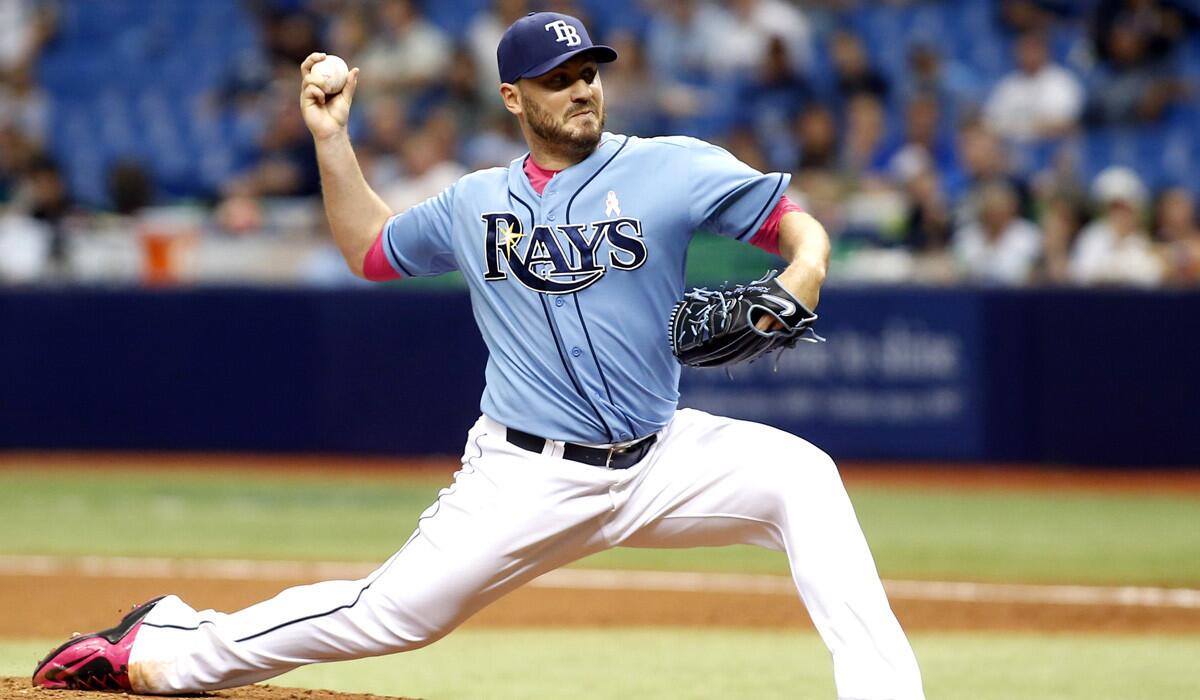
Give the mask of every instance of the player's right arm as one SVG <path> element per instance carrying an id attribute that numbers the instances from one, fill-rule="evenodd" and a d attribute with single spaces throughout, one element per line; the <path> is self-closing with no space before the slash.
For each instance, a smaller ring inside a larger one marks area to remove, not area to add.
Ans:
<path id="1" fill-rule="evenodd" d="M 347 127 L 350 107 L 357 85 L 359 68 L 351 69 L 345 88 L 339 93 L 327 96 L 311 75 L 311 68 L 326 57 L 325 53 L 313 53 L 306 58 L 301 66 L 302 82 L 300 100 L 302 115 L 314 139 L 322 185 L 323 199 L 332 234 L 349 267 L 356 275 L 363 276 L 364 259 L 393 212 L 368 185 L 357 161 L 349 136 Z"/>

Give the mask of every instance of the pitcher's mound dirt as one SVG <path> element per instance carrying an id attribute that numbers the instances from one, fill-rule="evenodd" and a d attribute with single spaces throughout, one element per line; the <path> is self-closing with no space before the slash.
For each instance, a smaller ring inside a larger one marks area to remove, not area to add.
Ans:
<path id="1" fill-rule="evenodd" d="M 396 698 L 364 694 L 343 693 L 326 690 L 315 690 L 259 685 L 213 692 L 191 697 L 210 698 L 226 698 L 232 700 L 416 700 L 409 698 Z M 107 700 L 126 700 L 132 696 L 126 694 L 59 690 L 48 690 L 31 687 L 29 678 L 0 677 L 0 700 Z"/>

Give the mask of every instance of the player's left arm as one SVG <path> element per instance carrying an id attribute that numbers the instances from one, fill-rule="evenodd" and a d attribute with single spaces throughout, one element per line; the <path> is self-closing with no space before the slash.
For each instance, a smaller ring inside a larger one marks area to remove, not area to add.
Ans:
<path id="1" fill-rule="evenodd" d="M 828 267 L 831 247 L 829 237 L 823 226 L 807 212 L 792 211 L 785 214 L 780 221 L 778 242 L 781 256 L 788 262 L 788 266 L 778 277 L 779 282 L 810 310 L 815 310 L 819 301 L 820 289 L 825 279 Z"/>

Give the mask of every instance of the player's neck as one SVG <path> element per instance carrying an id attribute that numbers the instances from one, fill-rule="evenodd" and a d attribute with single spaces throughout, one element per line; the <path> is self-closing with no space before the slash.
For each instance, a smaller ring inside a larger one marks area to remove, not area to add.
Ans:
<path id="1" fill-rule="evenodd" d="M 580 154 L 576 153 L 563 153 L 543 150 L 539 151 L 531 146 L 530 155 L 534 163 L 543 170 L 556 171 L 561 171 L 586 159 L 592 152 Z"/>

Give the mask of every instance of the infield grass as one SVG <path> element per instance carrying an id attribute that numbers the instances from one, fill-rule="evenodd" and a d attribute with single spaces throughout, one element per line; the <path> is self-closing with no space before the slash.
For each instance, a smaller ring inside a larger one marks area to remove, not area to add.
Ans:
<path id="1" fill-rule="evenodd" d="M 430 647 L 401 655 L 301 668 L 275 680 L 273 684 L 426 698 L 430 700 L 519 700 L 573 697 L 595 700 L 638 698 L 828 698 L 834 695 L 828 655 L 815 634 L 711 628 L 685 629 L 651 629 L 560 630 L 556 629 L 461 630 Z M 985 700 L 1189 700 L 1200 697 L 1200 637 L 1053 636 L 973 634 L 913 634 L 929 698 Z M 27 676 L 38 658 L 56 643 L 0 643 L 0 675 Z"/>
<path id="2" fill-rule="evenodd" d="M 444 481 L 384 474 L 336 476 L 306 473 L 163 470 L 8 470 L 0 470 L 1 552 L 13 554 L 103 555 L 381 561 L 408 538 L 419 513 L 434 500 Z M 889 577 L 1186 585 L 1200 584 L 1200 498 L 1186 494 L 945 490 L 908 487 L 851 487 L 851 495 L 882 574 Z M 619 568 L 787 573 L 787 562 L 780 554 L 746 546 L 719 549 L 665 550 L 616 549 L 580 562 L 580 566 Z M 99 525 L 103 525 L 103 537 L 80 537 Z"/>

